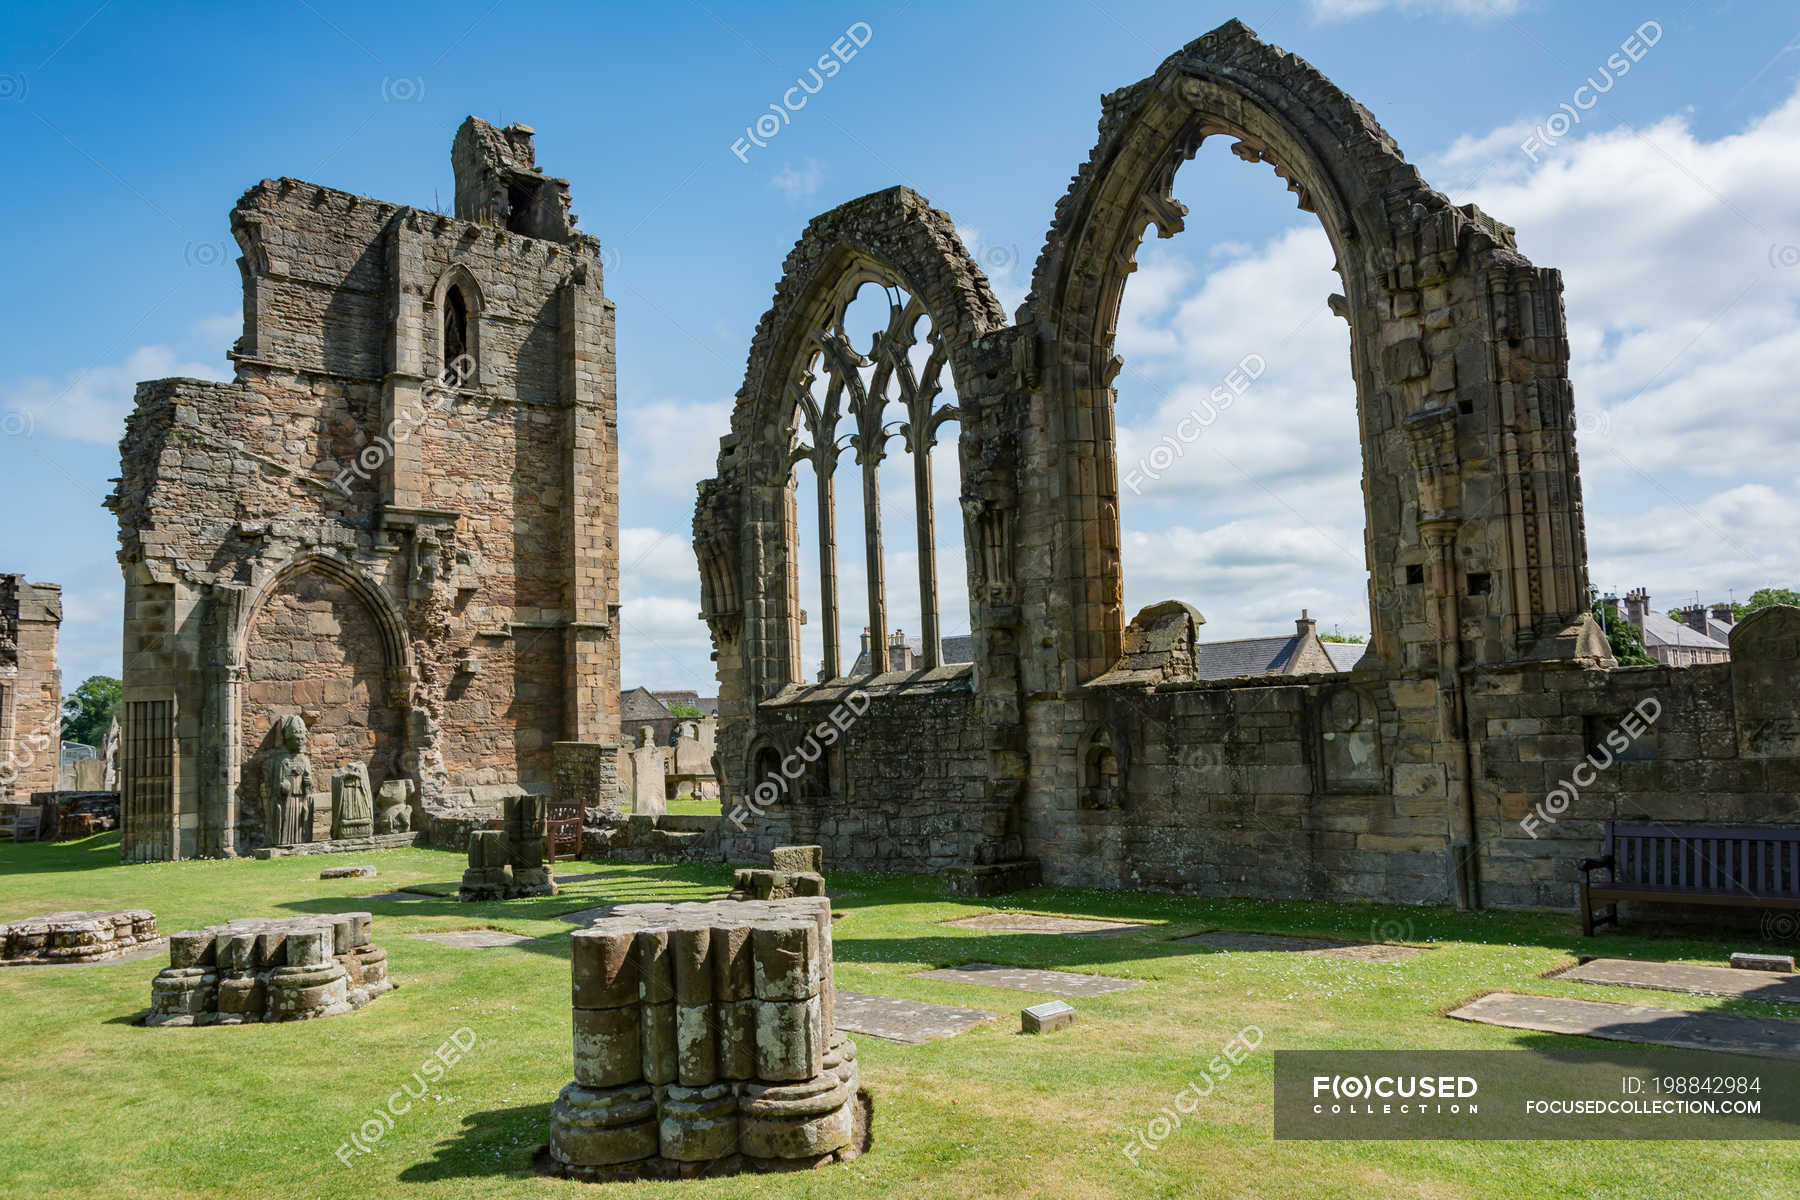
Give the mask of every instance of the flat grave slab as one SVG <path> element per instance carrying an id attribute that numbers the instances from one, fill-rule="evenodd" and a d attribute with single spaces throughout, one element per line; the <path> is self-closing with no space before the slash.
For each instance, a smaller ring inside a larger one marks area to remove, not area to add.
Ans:
<path id="1" fill-rule="evenodd" d="M 944 926 L 996 932 L 1021 932 L 1086 936 L 1109 935 L 1150 930 L 1156 926 L 1098 919 L 1065 917 L 1023 912 L 992 912 L 941 922 Z"/>
<path id="2" fill-rule="evenodd" d="M 853 993 L 840 990 L 835 995 L 834 1024 L 839 1029 L 906 1044 L 920 1044 L 954 1036 L 995 1018 L 1000 1014 L 978 1010 L 885 996 Z"/>
<path id="3" fill-rule="evenodd" d="M 1091 997 L 1141 986 L 1143 981 L 1088 974 L 1015 967 L 986 963 L 970 963 L 959 967 L 939 969 L 920 973 L 913 977 L 1074 997 Z"/>
<path id="4" fill-rule="evenodd" d="M 1174 943 L 1206 946 L 1225 951 L 1290 953 L 1369 962 L 1392 962 L 1407 959 L 1421 952 L 1421 947 L 1375 943 L 1354 943 L 1329 939 L 1216 930 L 1173 939 Z"/>
<path id="5" fill-rule="evenodd" d="M 1800 1058 L 1800 1023 L 1715 1013 L 1706 1013 L 1572 999 L 1495 992 L 1448 1013 L 1454 1019 L 1498 1026 L 1619 1041 L 1780 1058 Z"/>
<path id="6" fill-rule="evenodd" d="M 515 946 L 537 940 L 531 937 L 492 930 L 470 930 L 438 933 L 428 933 L 408 935 L 416 940 L 422 940 L 462 949 L 483 949 Z"/>
<path id="7" fill-rule="evenodd" d="M 1703 995 L 1724 996 L 1774 1003 L 1800 1003 L 1800 975 L 1746 969 L 1619 959 L 1599 958 L 1555 974 L 1551 978 L 1592 984 L 1623 986 Z"/>
<path id="8" fill-rule="evenodd" d="M 597 918 L 613 910 L 617 906 L 610 904 L 593 906 L 578 910 L 557 914 L 557 919 L 570 924 L 583 927 L 590 925 Z"/>

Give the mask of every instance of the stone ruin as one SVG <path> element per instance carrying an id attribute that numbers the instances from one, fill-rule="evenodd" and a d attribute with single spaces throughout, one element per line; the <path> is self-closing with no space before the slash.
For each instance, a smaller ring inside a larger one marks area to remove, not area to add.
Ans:
<path id="1" fill-rule="evenodd" d="M 153 978 L 151 1010 L 144 1023 L 151 1026 L 223 1025 L 301 1020 L 332 1016 L 358 1009 L 398 986 L 387 975 L 387 952 L 371 942 L 371 915 L 365 911 L 332 915 L 243 919 L 170 936 L 170 964 Z"/>
<path id="2" fill-rule="evenodd" d="M 296 717 L 308 728 L 314 807 L 347 765 L 366 770 L 350 828 L 361 829 L 366 800 L 404 783 L 416 808 L 394 835 L 443 817 L 487 818 L 491 788 L 553 793 L 591 808 L 616 807 L 618 628 L 617 433 L 613 304 L 605 297 L 599 242 L 575 231 L 567 184 L 538 168 L 529 126 L 494 127 L 471 116 L 454 138 L 455 215 L 385 202 L 290 178 L 262 180 L 230 212 L 244 292 L 244 327 L 231 352 L 232 382 L 162 379 L 141 384 L 121 444 L 120 482 L 107 504 L 117 516 L 125 593 L 121 776 L 126 861 L 238 855 L 337 836 L 276 820 L 268 765 L 284 753 L 283 722 Z"/>
<path id="3" fill-rule="evenodd" d="M 154 914 L 147 909 L 79 912 L 59 912 L 0 925 L 0 965 L 82 964 L 116 958 L 153 945 L 159 941 Z"/>
<path id="4" fill-rule="evenodd" d="M 557 1173 L 585 1179 L 711 1175 L 740 1170 L 801 1169 L 854 1158 L 869 1146 L 870 1101 L 860 1085 L 854 1044 L 835 1028 L 830 903 L 820 897 L 770 901 L 621 905 L 572 936 L 574 1078 L 552 1106 L 549 1154 Z"/>
<path id="5" fill-rule="evenodd" d="M 543 796 L 509 796 L 502 801 L 502 828 L 472 830 L 468 836 L 468 864 L 457 895 L 460 901 L 471 902 L 554 895 L 558 892 L 551 871 L 545 864 L 548 806 Z"/>
<path id="6" fill-rule="evenodd" d="M 61 674 L 56 658 L 62 609 L 60 585 L 29 582 L 20 574 L 0 574 L 0 800 L 22 801 L 36 793 L 53 792 L 59 788 L 61 712 Z"/>
<path id="7" fill-rule="evenodd" d="M 1798 611 L 1773 609 L 1733 631 L 1730 664 L 1618 671 L 1591 607 L 1561 276 L 1526 260 L 1505 223 L 1430 188 L 1375 117 L 1312 66 L 1233 21 L 1177 50 L 1147 78 L 1102 97 L 1096 145 L 1055 206 L 1027 301 L 1009 318 L 945 213 L 905 186 L 851 200 L 807 224 L 756 332 L 714 478 L 702 482 L 692 529 L 720 690 L 721 851 L 741 863 L 785 842 L 816 842 L 845 869 L 947 875 L 959 891 L 981 893 L 1036 883 L 1268 897 L 1567 908 L 1605 817 L 1787 823 L 1800 779 L 1800 686 L 1791 668 Z M 1171 190 L 1177 171 L 1209 137 L 1226 138 L 1239 160 L 1272 168 L 1328 235 L 1343 288 L 1328 304 L 1348 325 L 1362 448 L 1372 644 L 1354 671 L 1212 682 L 1196 675 L 1197 608 L 1175 600 L 1125 613 L 1115 418 L 1118 312 L 1144 236 L 1180 233 L 1188 214 Z M 924 634 L 920 668 L 891 670 L 879 498 L 885 457 L 929 487 L 934 429 L 952 419 L 965 545 L 973 662 L 943 662 L 928 505 L 916 514 Z M 834 470 L 863 494 L 870 657 L 867 674 L 843 675 L 831 497 Z M 1666 715 L 1623 770 L 1602 771 L 1555 820 L 1521 825 L 1608 730 L 1653 695 Z M 820 508 L 818 545 L 798 546 L 796 464 L 807 460 Z M 868 345 L 849 341 L 846 307 L 886 292 L 889 321 Z M 824 680 L 801 655 L 803 622 L 823 634 Z M 820 612 L 801 611 L 801 557 L 820 576 Z"/>
<path id="8" fill-rule="evenodd" d="M 798 897 L 825 897 L 822 848 L 816 846 L 783 846 L 774 848 L 770 853 L 769 869 L 750 868 L 738 869 L 734 874 L 732 898 L 737 899 L 780 900 Z"/>
<path id="9" fill-rule="evenodd" d="M 716 717 L 710 715 L 697 719 L 683 719 L 671 722 L 667 745 L 659 744 L 655 724 L 639 725 L 636 743 L 619 749 L 617 770 L 621 808 L 633 814 L 659 815 L 666 812 L 669 800 L 718 800 L 719 792 L 713 764 L 716 751 Z"/>

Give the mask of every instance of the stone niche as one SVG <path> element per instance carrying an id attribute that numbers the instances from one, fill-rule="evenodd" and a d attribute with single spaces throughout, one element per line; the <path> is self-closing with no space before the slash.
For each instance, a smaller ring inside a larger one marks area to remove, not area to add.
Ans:
<path id="1" fill-rule="evenodd" d="M 0 965 L 80 964 L 112 959 L 158 943 L 155 915 L 147 909 L 105 911 L 59 912 L 0 925 Z"/>
<path id="2" fill-rule="evenodd" d="M 387 974 L 387 952 L 371 942 L 371 915 L 365 911 L 331 915 L 284 918 L 246 918 L 199 930 L 176 933 L 170 937 L 170 964 L 152 980 L 152 1007 L 144 1023 L 151 1026 L 233 1024 L 303 1020 L 337 1015 L 359 1009 L 397 986 Z"/>
<path id="3" fill-rule="evenodd" d="M 803 1169 L 853 1159 L 869 1147 L 870 1102 L 860 1086 L 855 1046 L 835 1029 L 830 904 L 824 896 L 783 900 L 619 905 L 572 937 L 574 1078 L 552 1106 L 548 1166 L 556 1174 L 592 1180 L 718 1175 L 743 1170 Z"/>

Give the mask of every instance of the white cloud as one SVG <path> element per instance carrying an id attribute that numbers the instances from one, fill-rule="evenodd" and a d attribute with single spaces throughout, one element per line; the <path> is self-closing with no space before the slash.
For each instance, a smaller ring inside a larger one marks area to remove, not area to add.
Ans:
<path id="1" fill-rule="evenodd" d="M 699 618 L 698 568 L 689 537 L 683 532 L 647 527 L 625 527 L 620 532 L 620 575 L 621 593 L 620 636 L 623 687 L 694 688 L 705 694 L 715 676 L 707 657 L 711 647 L 705 624 Z"/>
<path id="2" fill-rule="evenodd" d="M 790 164 L 784 164 L 783 168 L 770 179 L 771 185 L 784 193 L 791 202 L 809 199 L 817 194 L 823 182 L 823 169 L 818 160 L 809 157 L 801 168 L 797 169 Z"/>
<path id="3" fill-rule="evenodd" d="M 640 505 L 648 497 L 692 506 L 697 482 L 712 475 L 720 437 L 729 432 L 732 400 L 691 401 L 667 400 L 620 404 L 620 444 L 621 496 L 628 506 Z"/>
<path id="4" fill-rule="evenodd" d="M 1354 19 L 1390 10 L 1410 15 L 1456 17 L 1476 19 L 1492 19 L 1511 16 L 1522 10 L 1522 0 L 1310 0 L 1310 10 L 1315 22 L 1325 22 Z"/>
<path id="5" fill-rule="evenodd" d="M 1539 265 L 1560 268 L 1564 278 L 1584 470 L 1589 487 L 1641 482 L 1640 474 L 1676 470 L 1699 476 L 1743 478 L 1766 474 L 1770 463 L 1800 456 L 1800 412 L 1791 404 L 1793 364 L 1800 359 L 1800 211 L 1791 202 L 1800 187 L 1800 161 L 1791 151 L 1800 135 L 1800 91 L 1740 132 L 1708 141 L 1697 137 L 1686 115 L 1671 116 L 1640 131 L 1625 128 L 1573 137 L 1541 155 L 1542 163 L 1521 172 L 1516 125 L 1451 147 L 1465 170 L 1481 157 L 1468 149 L 1484 143 L 1503 152 L 1500 161 L 1473 170 L 1459 202 L 1470 200 L 1517 230 L 1520 249 Z"/>
<path id="6" fill-rule="evenodd" d="M 173 350 L 164 346 L 145 346 L 134 351 L 123 363 L 85 368 L 59 381 L 41 377 L 26 378 L 6 387 L 4 402 L 11 415 L 6 427 L 19 426 L 32 433 L 111 445 L 117 443 L 123 431 L 124 420 L 132 408 L 136 384 L 141 381 L 173 377 L 216 379 L 223 376 L 217 367 L 195 362 L 181 362 Z"/>
<path id="7" fill-rule="evenodd" d="M 1591 582 L 1604 590 L 1620 592 L 1637 587 L 1646 587 L 1658 612 L 1692 601 L 1697 588 L 1704 604 L 1745 599 L 1758 588 L 1796 586 L 1794 546 L 1800 543 L 1800 510 L 1793 502 L 1792 481 L 1782 481 L 1781 489 L 1761 482 L 1738 485 L 1691 501 L 1671 494 L 1636 514 L 1632 520 L 1589 521 Z"/>
<path id="8" fill-rule="evenodd" d="M 238 313 L 227 313 L 207 316 L 195 322 L 194 332 L 208 342 L 229 345 L 241 334 L 243 327 L 243 316 Z"/>

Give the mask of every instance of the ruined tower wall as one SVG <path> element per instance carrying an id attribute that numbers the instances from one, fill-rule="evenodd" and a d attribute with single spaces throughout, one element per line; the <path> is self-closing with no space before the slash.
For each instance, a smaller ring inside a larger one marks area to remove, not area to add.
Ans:
<path id="1" fill-rule="evenodd" d="M 57 660 L 58 635 L 62 616 L 61 591 L 59 585 L 27 582 L 22 575 L 0 575 L 0 798 L 26 799 L 34 792 L 56 789 L 61 737 L 62 680 Z"/>
<path id="2" fill-rule="evenodd" d="M 566 188 L 529 165 L 530 131 L 514 128 L 507 162 L 484 165 L 493 179 L 535 196 L 533 235 L 520 232 L 504 204 L 466 221 L 289 179 L 265 181 L 248 191 L 231 214 L 245 281 L 245 329 L 234 350 L 235 382 L 160 381 L 142 386 L 123 444 L 117 511 L 127 586 L 124 739 L 125 856 L 131 859 L 241 853 L 266 841 L 264 766 L 275 720 L 297 712 L 311 728 L 315 787 L 350 761 L 367 763 L 373 783 L 411 779 L 426 815 L 486 810 L 504 790 L 564 791 L 588 805 L 615 804 L 609 763 L 617 740 L 617 428 L 612 306 L 603 295 L 598 243 L 573 233 Z"/>

